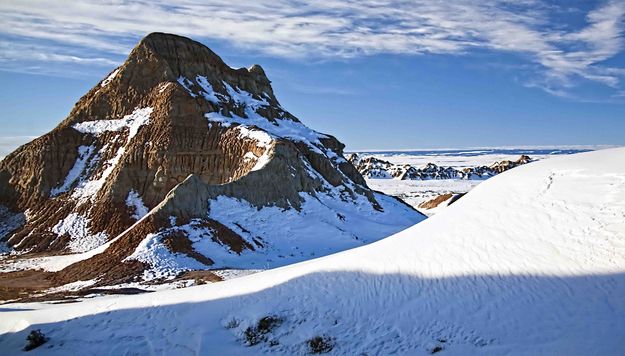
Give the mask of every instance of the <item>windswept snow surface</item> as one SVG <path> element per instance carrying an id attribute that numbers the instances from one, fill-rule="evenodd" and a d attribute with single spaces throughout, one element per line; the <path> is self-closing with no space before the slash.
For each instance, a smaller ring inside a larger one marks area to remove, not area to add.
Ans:
<path id="1" fill-rule="evenodd" d="M 426 355 L 441 347 L 443 355 L 590 355 L 614 355 L 623 353 L 625 332 L 625 149 L 619 148 L 550 159 L 519 167 L 483 182 L 451 207 L 423 222 L 379 242 L 329 256 L 220 283 L 134 296 L 108 297 L 71 304 L 12 304 L 2 315 L 0 322 L 0 349 L 6 354 L 19 354 L 31 329 L 41 329 L 51 340 L 36 351 L 47 354 L 121 354 L 125 353 L 247 355 L 269 352 L 280 354 L 306 354 L 307 340 L 317 335 L 333 339 L 333 355 Z M 258 345 L 245 346 L 245 330 L 270 314 L 281 318 L 283 322 L 265 335 Z"/>

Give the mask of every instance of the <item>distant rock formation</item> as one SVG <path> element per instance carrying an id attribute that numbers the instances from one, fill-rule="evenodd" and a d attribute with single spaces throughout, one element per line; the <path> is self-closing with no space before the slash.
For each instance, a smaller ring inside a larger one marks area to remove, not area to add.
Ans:
<path id="1" fill-rule="evenodd" d="M 418 168 L 407 164 L 403 165 L 394 164 L 390 162 L 382 160 L 372 156 L 362 157 L 353 152 L 348 159 L 364 177 L 372 179 L 390 179 L 394 178 L 404 180 L 421 180 L 444 179 L 485 179 L 515 167 L 533 161 L 529 156 L 523 155 L 515 161 L 505 160 L 500 162 L 496 162 L 489 166 L 480 166 L 463 168 L 459 170 L 452 167 L 445 167 L 430 163 Z"/>
<path id="2" fill-rule="evenodd" d="M 357 170 L 343 156 L 344 145 L 334 137 L 311 130 L 280 105 L 262 68 L 256 64 L 250 68 L 232 69 L 207 47 L 190 39 L 170 34 L 154 33 L 144 38 L 132 51 L 126 61 L 80 99 L 66 119 L 52 131 L 19 148 L 0 162 L 0 241 L 14 254 L 28 256 L 84 253 L 52 276 L 56 285 L 81 280 L 97 280 L 96 286 L 145 279 L 173 278 L 182 271 L 225 268 L 267 268 L 326 254 L 382 238 L 422 220 L 423 216 L 398 200 L 370 190 Z"/>

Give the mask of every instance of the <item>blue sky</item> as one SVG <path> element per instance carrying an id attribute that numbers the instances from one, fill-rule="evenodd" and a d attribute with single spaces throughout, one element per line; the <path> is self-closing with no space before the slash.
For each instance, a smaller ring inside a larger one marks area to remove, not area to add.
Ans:
<path id="1" fill-rule="evenodd" d="M 209 46 L 234 68 L 260 63 L 265 69 L 283 106 L 314 129 L 335 135 L 351 149 L 393 149 L 488 146 L 625 144 L 625 1 L 576 1 L 556 2 L 540 0 L 456 1 L 384 1 L 380 0 L 299 2 L 282 0 L 245 2 L 180 0 L 176 1 L 80 1 L 70 6 L 58 1 L 24 1 L 4 0 L 0 5 L 0 101 L 4 109 L 0 112 L 0 147 L 20 140 L 19 136 L 39 135 L 50 130 L 67 115 L 76 101 L 121 62 L 140 38 L 153 30 L 187 35 Z"/>

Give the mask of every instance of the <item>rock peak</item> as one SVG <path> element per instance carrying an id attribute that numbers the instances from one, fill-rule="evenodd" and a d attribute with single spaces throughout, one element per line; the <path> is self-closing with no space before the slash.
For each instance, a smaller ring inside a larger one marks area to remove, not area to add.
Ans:
<path id="1" fill-rule="evenodd" d="M 247 69 L 246 68 L 234 69 L 227 65 L 218 55 L 205 45 L 189 38 L 173 34 L 155 32 L 149 34 L 142 39 L 132 51 L 124 66 L 134 72 L 138 73 L 137 77 L 144 77 L 148 72 L 152 78 L 158 81 L 176 82 L 182 77 L 192 80 L 199 76 L 205 77 L 214 85 L 224 81 L 230 84 L 260 96 L 264 92 L 273 97 L 273 92 L 270 82 L 261 66 L 256 64 Z"/>

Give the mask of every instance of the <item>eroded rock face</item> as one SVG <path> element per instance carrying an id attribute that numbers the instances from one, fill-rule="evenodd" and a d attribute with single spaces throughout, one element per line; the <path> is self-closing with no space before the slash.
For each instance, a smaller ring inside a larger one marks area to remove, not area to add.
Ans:
<path id="1" fill-rule="evenodd" d="M 22 214 L 25 218 L 0 237 L 8 247 L 18 252 L 72 253 L 87 252 L 110 241 L 102 253 L 68 267 L 54 277 L 62 282 L 93 277 L 116 282 L 130 278 L 158 263 L 149 258 L 161 248 L 175 256 L 185 255 L 208 266 L 207 260 L 220 266 L 219 253 L 189 251 L 204 238 L 214 242 L 228 253 L 244 254 L 246 250 L 261 254 L 273 244 L 271 230 L 251 231 L 238 221 L 221 222 L 215 217 L 224 213 L 210 202 L 227 197 L 259 211 L 294 211 L 304 217 L 318 203 L 310 224 L 323 223 L 344 232 L 350 230 L 342 208 L 354 206 L 374 222 L 388 219 L 382 215 L 398 210 L 403 215 L 394 230 L 400 230 L 422 219 L 420 215 L 371 191 L 360 174 L 343 156 L 344 145 L 333 137 L 309 129 L 279 104 L 262 67 L 255 65 L 249 68 L 232 69 L 208 48 L 187 38 L 155 32 L 147 36 L 131 52 L 126 62 L 82 97 L 66 119 L 51 132 L 21 147 L 0 162 L 0 203 L 8 213 L 0 216 Z M 386 231 L 373 234 L 351 231 L 355 240 L 369 241 L 383 237 Z M 262 221 L 281 219 L 277 212 Z M 277 229 L 287 229 L 289 225 L 277 224 Z M 201 230 L 203 235 L 192 235 Z"/>

